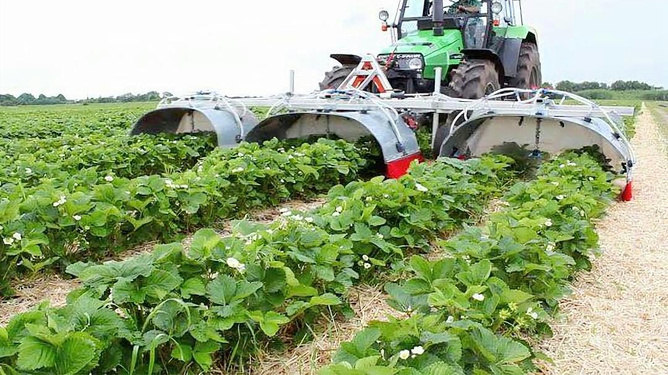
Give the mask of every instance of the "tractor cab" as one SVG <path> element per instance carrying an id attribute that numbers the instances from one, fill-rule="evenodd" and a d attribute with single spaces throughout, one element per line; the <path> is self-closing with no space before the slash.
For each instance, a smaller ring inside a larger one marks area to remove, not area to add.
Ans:
<path id="1" fill-rule="evenodd" d="M 382 22 L 382 30 L 390 31 L 392 44 L 377 54 L 377 60 L 384 69 L 392 88 L 409 94 L 418 93 L 432 93 L 436 84 L 436 68 L 440 68 L 443 73 L 439 87 L 443 87 L 442 92 L 450 96 L 474 99 L 504 87 L 529 88 L 540 85 L 540 65 L 535 30 L 522 25 L 521 0 L 483 0 L 479 1 L 429 0 L 401 0 L 394 22 L 388 23 L 391 15 L 386 11 L 381 11 L 379 17 Z M 321 89 L 337 88 L 357 65 L 361 58 L 354 55 L 338 55 L 331 56 L 342 64 L 328 73 L 320 85 Z M 477 87 L 471 84 L 471 80 L 477 80 L 482 69 L 485 80 Z M 526 71 L 521 70 L 524 64 L 521 55 L 529 60 Z"/>

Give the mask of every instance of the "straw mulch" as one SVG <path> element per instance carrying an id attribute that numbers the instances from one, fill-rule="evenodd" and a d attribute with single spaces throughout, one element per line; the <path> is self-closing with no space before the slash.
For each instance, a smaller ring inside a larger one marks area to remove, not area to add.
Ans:
<path id="1" fill-rule="evenodd" d="M 595 261 L 593 270 L 578 277 L 573 287 L 573 295 L 561 303 L 562 318 L 553 324 L 554 337 L 542 343 L 541 347 L 553 360 L 553 364 L 543 364 L 544 374 L 668 374 L 668 160 L 666 156 L 666 140 L 662 139 L 657 125 L 645 109 L 639 118 L 637 134 L 632 142 L 639 162 L 635 169 L 634 188 L 634 201 L 626 203 L 619 203 L 610 208 L 607 216 L 597 224 L 603 255 Z"/>

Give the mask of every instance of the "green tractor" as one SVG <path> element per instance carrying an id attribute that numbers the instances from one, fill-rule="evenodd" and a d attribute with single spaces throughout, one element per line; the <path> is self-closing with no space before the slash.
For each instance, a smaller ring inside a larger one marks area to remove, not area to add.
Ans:
<path id="1" fill-rule="evenodd" d="M 505 87 L 513 87 L 530 89 L 540 87 L 542 80 L 540 60 L 535 29 L 523 25 L 521 0 L 456 0 L 434 0 L 401 0 L 395 23 L 388 25 L 389 14 L 386 10 L 379 12 L 383 31 L 391 29 L 393 44 L 379 53 L 377 58 L 393 88 L 408 94 L 419 93 L 432 93 L 435 87 L 436 73 L 435 68 L 440 67 L 443 74 L 441 92 L 449 96 L 468 99 L 477 99 Z M 355 55 L 333 54 L 332 58 L 342 64 L 326 74 L 325 78 L 320 84 L 320 90 L 338 88 L 345 79 L 360 63 L 361 57 Z"/>

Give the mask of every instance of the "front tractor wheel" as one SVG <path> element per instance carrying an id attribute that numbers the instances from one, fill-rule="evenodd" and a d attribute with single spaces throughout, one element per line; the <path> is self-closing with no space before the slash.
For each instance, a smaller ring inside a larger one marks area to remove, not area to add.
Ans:
<path id="1" fill-rule="evenodd" d="M 469 99 L 479 99 L 496 91 L 501 88 L 499 74 L 494 63 L 488 60 L 473 59 L 462 61 L 458 67 L 453 71 L 449 87 L 454 97 Z"/>

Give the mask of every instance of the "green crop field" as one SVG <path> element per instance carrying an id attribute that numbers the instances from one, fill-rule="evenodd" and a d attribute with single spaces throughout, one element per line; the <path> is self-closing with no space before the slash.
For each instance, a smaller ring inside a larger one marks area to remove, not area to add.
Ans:
<path id="1" fill-rule="evenodd" d="M 543 164 L 528 182 L 519 176 L 520 162 L 500 155 L 468 160 L 442 159 L 413 166 L 407 175 L 396 180 L 374 177 L 368 144 L 322 139 L 310 143 L 270 141 L 262 145 L 245 143 L 233 149 L 216 149 L 212 135 L 127 136 L 130 128 L 138 117 L 155 105 L 141 104 L 0 108 L 0 294 L 8 303 L 23 279 L 44 272 L 78 279 L 80 286 L 70 292 L 64 307 L 51 307 L 47 302 L 13 316 L 0 331 L 0 374 L 108 374 L 199 373 L 213 371 L 244 372 L 261 351 L 288 347 L 312 337 L 323 315 L 344 319 L 352 314 L 347 292 L 358 285 L 384 285 L 389 305 L 404 317 L 373 323 L 339 348 L 332 364 L 320 369 L 321 374 L 530 374 L 542 355 L 525 338 L 544 336 L 574 273 L 591 268 L 590 257 L 599 247 L 593 224 L 619 192 L 609 175 L 590 155 L 570 153 Z M 270 223 L 234 220 L 228 233 L 219 233 L 220 221 L 243 218 L 251 210 L 325 193 L 321 207 L 311 210 L 282 209 L 280 218 Z M 122 253 L 153 240 L 159 243 L 148 253 L 123 258 Z M 502 208 L 489 216 L 484 213 L 492 200 L 500 201 Z M 122 260 L 100 261 L 121 254 Z M 457 236 L 445 235 L 463 229 Z"/>

